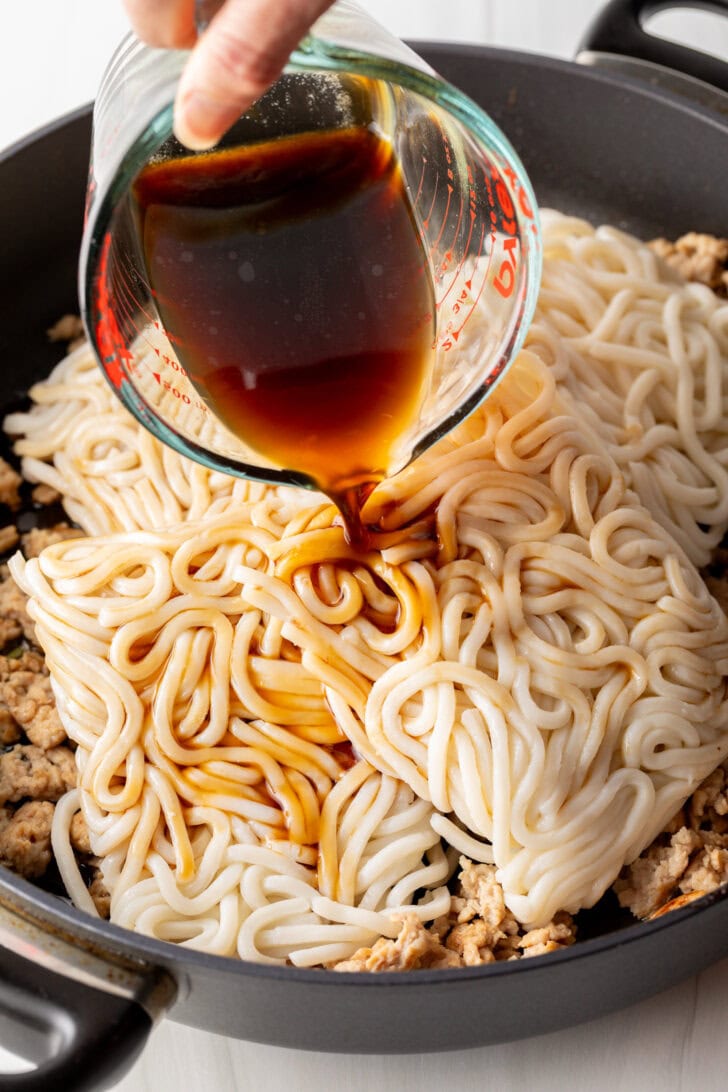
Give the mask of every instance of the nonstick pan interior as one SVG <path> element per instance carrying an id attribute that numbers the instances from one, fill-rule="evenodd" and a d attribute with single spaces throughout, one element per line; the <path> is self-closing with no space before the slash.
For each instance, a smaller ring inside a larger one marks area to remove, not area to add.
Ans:
<path id="1" fill-rule="evenodd" d="M 690 230 L 728 234 L 725 174 L 728 139 L 728 116 L 708 111 L 643 83 L 570 63 L 519 53 L 435 44 L 425 54 L 433 66 L 482 105 L 510 137 L 530 175 L 540 204 L 599 223 L 610 223 L 647 240 L 656 236 L 676 237 Z"/>

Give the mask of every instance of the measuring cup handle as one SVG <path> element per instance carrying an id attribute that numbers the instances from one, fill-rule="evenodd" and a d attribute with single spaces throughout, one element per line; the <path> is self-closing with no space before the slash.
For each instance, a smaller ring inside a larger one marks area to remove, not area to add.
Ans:
<path id="1" fill-rule="evenodd" d="M 644 21 L 652 15 L 668 9 L 693 8 L 711 11 L 728 17 L 728 0 L 610 0 L 589 27 L 579 47 L 580 51 L 621 55 L 634 58 L 674 70 L 709 84 L 728 93 L 728 64 L 720 59 L 649 33 L 643 27 Z"/>

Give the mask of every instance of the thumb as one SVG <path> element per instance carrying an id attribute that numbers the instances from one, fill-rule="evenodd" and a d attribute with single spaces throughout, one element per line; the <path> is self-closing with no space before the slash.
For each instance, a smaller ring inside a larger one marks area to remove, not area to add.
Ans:
<path id="1" fill-rule="evenodd" d="M 330 6 L 333 0 L 227 0 L 195 47 L 180 81 L 175 104 L 175 133 L 181 143 L 194 150 L 203 150 L 212 147 L 238 118 L 280 75 L 290 54 L 318 16 Z"/>

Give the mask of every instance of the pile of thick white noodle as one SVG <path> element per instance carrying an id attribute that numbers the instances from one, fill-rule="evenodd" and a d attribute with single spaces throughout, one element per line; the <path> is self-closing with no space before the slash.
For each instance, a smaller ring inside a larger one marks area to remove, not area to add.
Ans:
<path id="1" fill-rule="evenodd" d="M 348 550 L 330 502 L 302 491 L 268 488 L 209 472 L 163 448 L 122 410 L 83 345 L 31 392 L 36 407 L 7 421 L 28 478 L 60 489 L 69 515 L 93 538 L 60 542 L 33 560 L 12 559 L 12 573 L 27 593 L 65 727 L 78 746 L 79 787 L 57 807 L 53 846 L 68 889 L 78 906 L 94 911 L 69 848 L 71 815 L 82 807 L 110 895 L 113 922 L 210 952 L 309 967 L 338 960 L 400 927 L 391 915 L 410 909 L 426 923 L 449 909 L 448 881 L 458 853 L 496 865 L 509 909 L 530 926 L 593 904 L 728 751 L 728 623 L 697 573 L 728 527 L 728 308 L 705 287 L 676 283 L 647 248 L 617 231 L 547 214 L 544 286 L 527 347 L 487 403 L 435 449 L 376 492 L 367 514 L 393 532 L 437 506 L 438 554 L 423 536 L 392 536 L 364 559 Z"/>

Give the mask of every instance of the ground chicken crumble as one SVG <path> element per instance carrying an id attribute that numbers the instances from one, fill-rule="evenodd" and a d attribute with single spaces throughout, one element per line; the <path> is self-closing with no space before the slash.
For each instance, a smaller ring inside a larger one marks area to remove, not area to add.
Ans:
<path id="1" fill-rule="evenodd" d="M 401 916 L 401 930 L 395 939 L 381 938 L 370 948 L 361 948 L 349 959 L 333 965 L 336 971 L 395 971 L 484 965 L 544 954 L 564 948 L 574 943 L 576 931 L 574 921 L 568 913 L 561 912 L 545 927 L 529 931 L 520 925 L 505 905 L 502 888 L 495 879 L 495 866 L 475 863 L 461 856 L 460 871 L 448 914 L 436 920 L 430 928 L 425 928 L 414 913 Z"/>
<path id="2" fill-rule="evenodd" d="M 669 826 L 641 856 L 624 870 L 614 886 L 621 905 L 627 907 L 637 918 L 648 918 L 658 915 L 671 903 L 685 904 L 687 895 L 694 898 L 714 890 L 728 880 L 728 761 L 705 780 L 674 818 Z"/>
<path id="3" fill-rule="evenodd" d="M 677 239 L 674 243 L 662 238 L 654 240 L 650 245 L 655 252 L 673 269 L 686 280 L 699 282 L 708 286 L 719 295 L 728 297 L 728 239 L 720 239 L 710 235 L 690 232 Z"/>
<path id="4" fill-rule="evenodd" d="M 56 708 L 43 654 L 34 644 L 34 627 L 26 609 L 27 599 L 11 578 L 6 564 L 0 565 L 0 864 L 31 880 L 45 882 L 52 870 L 51 828 L 56 801 L 78 783 L 73 744 L 68 740 Z M 36 555 L 50 544 L 82 533 L 63 522 L 48 528 L 34 528 L 21 534 L 13 523 L 0 528 L 0 554 L 7 554 L 19 546 L 28 558 Z M 70 840 L 89 879 L 89 890 L 100 914 L 108 918 L 110 900 L 91 850 L 83 816 L 75 815 Z M 20 476 L 0 458 L 0 503 L 15 511 L 20 505 Z M 54 504 L 58 498 L 54 490 L 33 491 L 30 495 L 35 506 Z"/>

